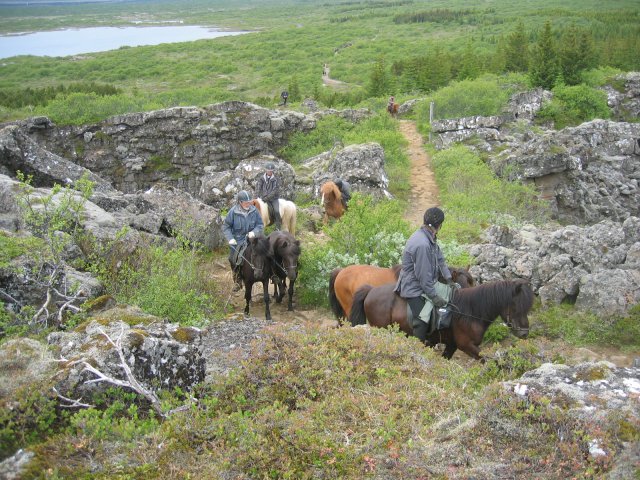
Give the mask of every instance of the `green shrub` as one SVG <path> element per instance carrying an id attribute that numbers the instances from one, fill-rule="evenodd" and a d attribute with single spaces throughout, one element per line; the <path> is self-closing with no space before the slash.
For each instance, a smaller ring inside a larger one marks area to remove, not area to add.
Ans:
<path id="1" fill-rule="evenodd" d="M 571 305 L 560 305 L 542 309 L 532 315 L 533 320 L 541 329 L 544 335 L 553 338 L 559 338 L 568 343 L 579 346 L 592 345 L 604 345 L 624 349 L 634 350 L 640 348 L 640 305 L 636 305 L 628 311 L 627 315 L 617 317 L 609 322 L 604 322 L 601 316 L 580 310 Z"/>
<path id="2" fill-rule="evenodd" d="M 541 108 L 536 117 L 536 121 L 552 121 L 558 130 L 567 126 L 574 126 L 584 122 L 596 119 L 606 119 L 610 118 L 611 113 L 607 103 L 607 96 L 605 92 L 585 85 L 568 86 L 560 85 L 553 89 L 554 96 L 551 102 Z"/>
<path id="3" fill-rule="evenodd" d="M 385 201 L 377 202 L 370 196 L 355 192 L 349 204 L 349 209 L 339 220 L 328 226 L 324 230 L 329 239 L 326 243 L 311 245 L 304 249 L 300 261 L 305 267 L 300 269 L 299 292 L 302 303 L 327 304 L 329 275 L 333 269 L 351 264 L 368 264 L 389 267 L 400 262 L 401 254 L 407 239 L 412 231 L 408 223 L 403 219 L 402 206 L 398 201 Z"/>
<path id="4" fill-rule="evenodd" d="M 0 460 L 12 455 L 18 448 L 22 448 L 37 443 L 53 433 L 57 424 L 62 418 L 58 416 L 57 409 L 58 400 L 51 394 L 43 394 L 40 390 L 40 386 L 31 385 L 18 389 L 12 396 L 10 405 L 4 402 L 0 403 Z"/>

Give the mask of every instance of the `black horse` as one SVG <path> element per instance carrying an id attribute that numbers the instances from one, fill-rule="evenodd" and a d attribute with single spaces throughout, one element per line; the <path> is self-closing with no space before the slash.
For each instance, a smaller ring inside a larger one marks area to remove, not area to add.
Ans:
<path id="1" fill-rule="evenodd" d="M 261 235 L 247 240 L 247 247 L 243 254 L 243 262 L 240 271 L 241 277 L 244 283 L 246 304 L 244 312 L 247 316 L 249 313 L 249 306 L 252 294 L 252 287 L 254 283 L 261 282 L 263 286 L 265 309 L 265 316 L 266 320 L 271 320 L 268 285 L 273 271 L 273 260 L 271 254 L 270 242 L 265 236 Z"/>
<path id="2" fill-rule="evenodd" d="M 458 348 L 473 358 L 480 360 L 480 345 L 485 332 L 491 323 L 499 316 L 503 319 L 517 337 L 522 338 L 527 337 L 529 329 L 528 313 L 533 304 L 534 294 L 528 282 L 523 280 L 488 282 L 479 286 L 455 290 L 450 305 L 453 312 L 450 327 L 434 332 L 426 341 L 427 346 L 434 346 L 439 343 L 445 343 L 444 357 L 450 359 Z M 395 283 L 375 287 L 365 285 L 356 291 L 350 316 L 352 325 L 367 324 L 367 319 L 371 326 L 385 328 L 395 323 L 408 335 L 413 335 L 413 330 L 407 319 L 407 301 L 394 293 Z"/>
<path id="3" fill-rule="evenodd" d="M 274 297 L 277 303 L 281 303 L 285 293 L 286 283 L 288 278 L 288 310 L 293 311 L 293 300 L 294 284 L 297 277 L 298 259 L 301 253 L 300 242 L 291 233 L 283 231 L 274 231 L 268 237 L 272 251 L 273 259 Z"/>

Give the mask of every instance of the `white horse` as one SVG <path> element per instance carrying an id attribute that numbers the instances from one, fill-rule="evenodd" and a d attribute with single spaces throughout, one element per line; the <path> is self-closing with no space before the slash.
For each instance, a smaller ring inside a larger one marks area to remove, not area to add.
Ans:
<path id="1" fill-rule="evenodd" d="M 291 201 L 280 198 L 278 201 L 279 211 L 282 223 L 282 229 L 295 235 L 297 216 L 297 209 L 295 204 Z M 265 227 L 274 223 L 274 220 L 270 218 L 268 206 L 261 198 L 257 198 L 251 201 L 251 202 L 259 211 Z"/>

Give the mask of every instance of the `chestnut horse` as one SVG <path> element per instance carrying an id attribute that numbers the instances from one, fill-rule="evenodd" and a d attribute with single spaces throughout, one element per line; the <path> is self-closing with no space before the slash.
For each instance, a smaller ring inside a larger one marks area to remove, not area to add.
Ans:
<path id="1" fill-rule="evenodd" d="M 279 211 L 282 222 L 282 230 L 289 232 L 295 236 L 297 217 L 297 212 L 296 205 L 291 201 L 281 198 L 278 199 Z M 264 225 L 266 227 L 274 223 L 274 219 L 270 217 L 268 206 L 262 199 L 258 198 L 250 201 L 256 208 L 260 214 Z"/>
<path id="2" fill-rule="evenodd" d="M 329 300 L 332 311 L 338 320 L 349 319 L 352 305 L 354 295 L 357 290 L 364 285 L 379 286 L 396 281 L 402 265 L 396 265 L 390 268 L 385 268 L 369 265 L 351 265 L 344 268 L 334 269 L 331 273 L 329 284 Z M 474 285 L 474 280 L 467 269 L 451 267 L 452 279 L 464 288 Z"/>
<path id="3" fill-rule="evenodd" d="M 277 303 L 281 303 L 285 293 L 286 283 L 288 279 L 288 310 L 293 311 L 293 300 L 294 284 L 297 277 L 298 259 L 301 253 L 300 241 L 295 239 L 291 233 L 282 231 L 274 231 L 268 237 L 273 254 L 273 262 L 274 296 Z"/>
<path id="4" fill-rule="evenodd" d="M 391 116 L 395 118 L 397 116 L 398 112 L 399 105 L 398 104 L 394 102 L 395 103 L 390 103 L 387 108 L 387 110 L 390 114 Z"/>
<path id="5" fill-rule="evenodd" d="M 269 281 L 272 275 L 272 252 L 269 241 L 265 236 L 261 235 L 247 240 L 247 247 L 243 254 L 243 262 L 240 271 L 241 277 L 244 283 L 246 304 L 244 312 L 247 316 L 249 313 L 249 306 L 251 298 L 253 283 L 260 282 L 263 286 L 263 295 L 265 306 L 265 320 L 271 320 L 269 301 Z"/>
<path id="6" fill-rule="evenodd" d="M 532 306 L 534 297 L 530 284 L 525 280 L 489 282 L 475 287 L 454 290 L 452 299 L 449 304 L 452 314 L 450 327 L 439 330 L 427 337 L 426 344 L 430 347 L 440 343 L 445 343 L 444 357 L 450 359 L 458 348 L 474 359 L 481 360 L 479 347 L 485 332 L 493 321 L 500 316 L 518 338 L 525 338 L 529 333 L 528 313 Z M 355 294 L 350 317 L 353 326 L 368 323 L 372 326 L 384 328 L 394 323 L 399 325 L 400 329 L 408 335 L 414 334 L 407 318 L 407 302 L 395 293 L 393 284 L 377 287 L 363 286 Z"/>
<path id="7" fill-rule="evenodd" d="M 324 209 L 324 215 L 323 220 L 325 224 L 328 223 L 329 217 L 332 217 L 338 219 L 343 215 L 345 210 L 342 201 L 342 193 L 335 183 L 331 181 L 327 181 L 320 187 L 321 197 L 321 203 Z"/>

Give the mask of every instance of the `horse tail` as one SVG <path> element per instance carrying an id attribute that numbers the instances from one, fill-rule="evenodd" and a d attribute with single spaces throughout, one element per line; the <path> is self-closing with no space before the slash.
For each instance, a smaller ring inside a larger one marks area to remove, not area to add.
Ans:
<path id="1" fill-rule="evenodd" d="M 367 323 L 364 305 L 365 300 L 370 291 L 374 288 L 370 285 L 366 284 L 359 288 L 354 295 L 353 300 L 352 306 L 349 318 L 350 318 L 352 326 L 363 325 Z"/>
<path id="2" fill-rule="evenodd" d="M 335 292 L 335 282 L 337 275 L 343 270 L 340 268 L 336 268 L 331 272 L 329 286 L 329 300 L 332 311 L 338 320 L 342 319 L 346 317 L 346 315 L 342 306 L 338 300 L 337 296 Z"/>

